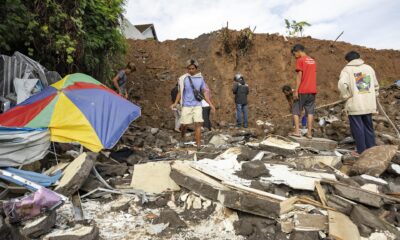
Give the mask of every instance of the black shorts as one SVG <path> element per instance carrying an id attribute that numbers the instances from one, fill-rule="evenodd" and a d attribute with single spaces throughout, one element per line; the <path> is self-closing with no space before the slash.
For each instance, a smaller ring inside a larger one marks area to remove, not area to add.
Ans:
<path id="1" fill-rule="evenodd" d="M 315 109 L 315 98 L 316 94 L 299 94 L 299 98 L 298 100 L 294 102 L 292 110 L 294 115 L 296 115 L 300 116 L 303 109 L 305 109 L 305 114 L 308 115 L 314 115 Z"/>

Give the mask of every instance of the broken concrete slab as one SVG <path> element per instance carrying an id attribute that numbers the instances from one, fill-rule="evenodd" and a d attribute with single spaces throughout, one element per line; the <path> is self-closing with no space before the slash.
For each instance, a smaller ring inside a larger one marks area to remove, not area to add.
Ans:
<path id="1" fill-rule="evenodd" d="M 337 210 L 338 211 L 347 215 L 349 215 L 352 209 L 353 205 L 357 204 L 346 199 L 336 195 L 326 195 L 327 201 L 327 206 Z"/>
<path id="2" fill-rule="evenodd" d="M 50 176 L 54 175 L 57 171 L 61 170 L 61 171 L 65 169 L 69 164 L 70 163 L 64 162 L 60 162 L 62 163 L 58 163 L 58 164 L 51 167 L 44 172 L 44 174 Z"/>
<path id="3" fill-rule="evenodd" d="M 259 149 L 275 153 L 281 155 L 288 155 L 295 154 L 297 149 L 300 147 L 300 143 L 294 142 L 284 138 L 272 137 L 268 137 L 266 140 L 262 141 L 259 145 Z"/>
<path id="4" fill-rule="evenodd" d="M 300 137 L 290 136 L 289 138 L 299 143 L 301 147 L 306 148 L 312 148 L 321 151 L 333 151 L 337 148 L 338 144 L 337 142 L 329 139 L 323 138 L 318 138 L 312 137 L 314 138 L 310 139 L 304 137 Z"/>
<path id="5" fill-rule="evenodd" d="M 56 222 L 56 213 L 57 212 L 53 211 L 49 213 L 44 215 L 43 215 L 31 220 L 23 222 L 21 225 L 20 230 L 19 228 L 21 235 L 22 235 L 28 238 L 37 238 L 42 235 L 49 232 Z"/>
<path id="6" fill-rule="evenodd" d="M 337 182 L 335 182 L 323 180 L 321 183 L 327 183 L 333 186 L 337 195 L 341 196 L 348 199 L 361 203 L 378 208 L 382 206 L 386 203 L 391 204 L 395 203 L 400 201 L 399 199 L 385 195 L 376 193 L 356 187 Z"/>
<path id="7" fill-rule="evenodd" d="M 165 191 L 177 191 L 181 189 L 170 177 L 171 167 L 169 162 L 150 162 L 148 163 L 135 165 L 133 174 L 132 179 L 131 186 L 132 188 L 142 190 L 148 193 L 157 193 L 155 194 L 161 193 Z"/>
<path id="8" fill-rule="evenodd" d="M 400 239 L 400 232 L 398 229 L 387 222 L 383 220 L 378 216 L 365 207 L 361 205 L 357 205 L 355 206 L 354 206 L 350 215 L 350 217 L 354 223 L 355 223 L 359 226 L 363 225 L 370 228 L 374 230 L 388 231 L 395 235 L 396 239 Z"/>
<path id="9" fill-rule="evenodd" d="M 299 214 L 295 214 L 293 218 L 294 222 L 294 229 L 298 231 L 322 231 L 327 232 L 328 230 L 328 217 L 323 215 L 315 214 L 309 214 L 297 213 Z"/>
<path id="10" fill-rule="evenodd" d="M 312 155 L 310 156 L 301 156 L 294 158 L 289 158 L 285 160 L 288 162 L 294 162 L 298 167 L 303 168 L 309 169 L 319 164 L 321 164 L 333 167 L 337 166 L 341 161 L 341 157 L 337 156 L 330 156 L 316 155 Z"/>
<path id="11" fill-rule="evenodd" d="M 98 227 L 94 224 L 88 225 L 88 226 L 80 224 L 77 224 L 73 227 L 68 229 L 62 230 L 57 230 L 50 233 L 43 237 L 43 240 L 95 240 L 99 239 L 99 231 Z"/>
<path id="12" fill-rule="evenodd" d="M 228 190 L 228 188 L 221 184 L 221 183 L 197 170 L 184 163 L 180 161 L 176 161 L 171 166 L 172 170 L 170 176 L 177 184 L 190 190 L 200 195 L 213 200 L 216 201 L 218 197 L 219 190 Z"/>
<path id="13" fill-rule="evenodd" d="M 59 182 L 58 186 L 54 190 L 57 192 L 66 196 L 69 196 L 76 192 L 84 183 L 86 179 L 89 175 L 93 166 L 95 160 L 98 154 L 94 153 L 82 153 L 79 157 L 74 160 L 67 166 L 63 172 L 63 175 Z"/>
<path id="14" fill-rule="evenodd" d="M 238 191 L 231 190 L 225 191 L 227 190 L 220 190 L 218 197 L 219 202 L 226 207 L 249 213 L 255 214 L 256 215 L 275 219 L 279 217 L 280 211 L 280 201 L 275 199 L 247 192 L 236 190 Z"/>
<path id="15" fill-rule="evenodd" d="M 360 235 L 359 231 L 357 227 L 350 219 L 350 218 L 343 214 L 338 212 L 329 210 L 328 212 L 329 224 L 329 236 L 334 238 L 335 239 L 340 239 L 345 240 L 349 239 L 354 240 L 360 240 Z"/>

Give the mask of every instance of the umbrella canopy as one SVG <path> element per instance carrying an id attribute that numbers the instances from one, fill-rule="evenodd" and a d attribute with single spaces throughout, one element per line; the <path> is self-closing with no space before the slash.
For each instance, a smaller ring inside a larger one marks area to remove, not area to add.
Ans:
<path id="1" fill-rule="evenodd" d="M 92 151 L 97 152 L 104 148 L 112 148 L 117 142 L 132 121 L 139 117 L 141 113 L 140 108 L 120 96 L 110 89 L 91 77 L 87 75 L 79 73 L 68 75 L 61 80 L 44 89 L 43 91 L 29 98 L 12 109 L 0 115 L 0 125 L 9 127 L 50 128 L 51 141 L 62 142 L 78 142 Z"/>

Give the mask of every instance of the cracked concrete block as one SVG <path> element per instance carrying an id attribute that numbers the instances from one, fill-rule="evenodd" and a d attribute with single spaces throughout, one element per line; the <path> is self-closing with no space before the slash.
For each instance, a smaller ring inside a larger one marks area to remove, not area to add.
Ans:
<path id="1" fill-rule="evenodd" d="M 63 175 L 59 182 L 58 186 L 54 190 L 57 192 L 66 196 L 70 196 L 74 193 L 83 185 L 90 173 L 93 166 L 95 160 L 98 154 L 94 153 L 82 153 L 79 157 L 74 160 L 67 166 L 63 172 Z"/>
<path id="2" fill-rule="evenodd" d="M 173 180 L 179 185 L 188 189 L 202 196 L 210 199 L 216 201 L 218 197 L 219 190 L 228 190 L 228 188 L 219 182 L 214 179 L 191 167 L 187 164 L 180 162 L 175 162 L 172 166 L 172 170 L 170 175 Z"/>
<path id="3" fill-rule="evenodd" d="M 20 234 L 28 238 L 37 238 L 42 235 L 50 231 L 53 226 L 55 225 L 56 221 L 56 213 L 57 212 L 53 211 L 48 214 L 43 215 L 31 220 L 23 222 L 20 228 Z"/>
<path id="4" fill-rule="evenodd" d="M 268 197 L 241 191 L 229 190 L 227 191 L 222 189 L 219 193 L 218 198 L 219 202 L 226 207 L 253 214 L 260 216 L 271 218 L 279 218 L 280 212 L 280 201 L 275 199 L 270 198 Z"/>
<path id="5" fill-rule="evenodd" d="M 329 139 L 323 138 L 315 138 L 310 139 L 303 137 L 298 137 L 290 136 L 291 139 L 299 143 L 301 147 L 308 148 L 312 148 L 321 151 L 333 151 L 337 148 L 338 144 L 337 142 Z"/>

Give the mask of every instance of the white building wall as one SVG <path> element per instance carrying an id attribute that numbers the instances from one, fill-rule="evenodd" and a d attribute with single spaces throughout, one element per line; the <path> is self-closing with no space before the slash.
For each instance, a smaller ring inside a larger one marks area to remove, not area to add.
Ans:
<path id="1" fill-rule="evenodd" d="M 149 28 L 142 33 L 142 34 L 145 38 L 146 39 L 150 39 L 148 38 L 152 39 L 155 39 L 155 36 L 153 34 L 152 29 L 150 26 Z"/>
<path id="2" fill-rule="evenodd" d="M 135 26 L 131 24 L 128 20 L 124 19 L 124 21 L 122 25 L 122 32 L 125 37 L 125 38 L 130 39 L 140 39 L 142 40 L 147 38 L 135 27 Z"/>

